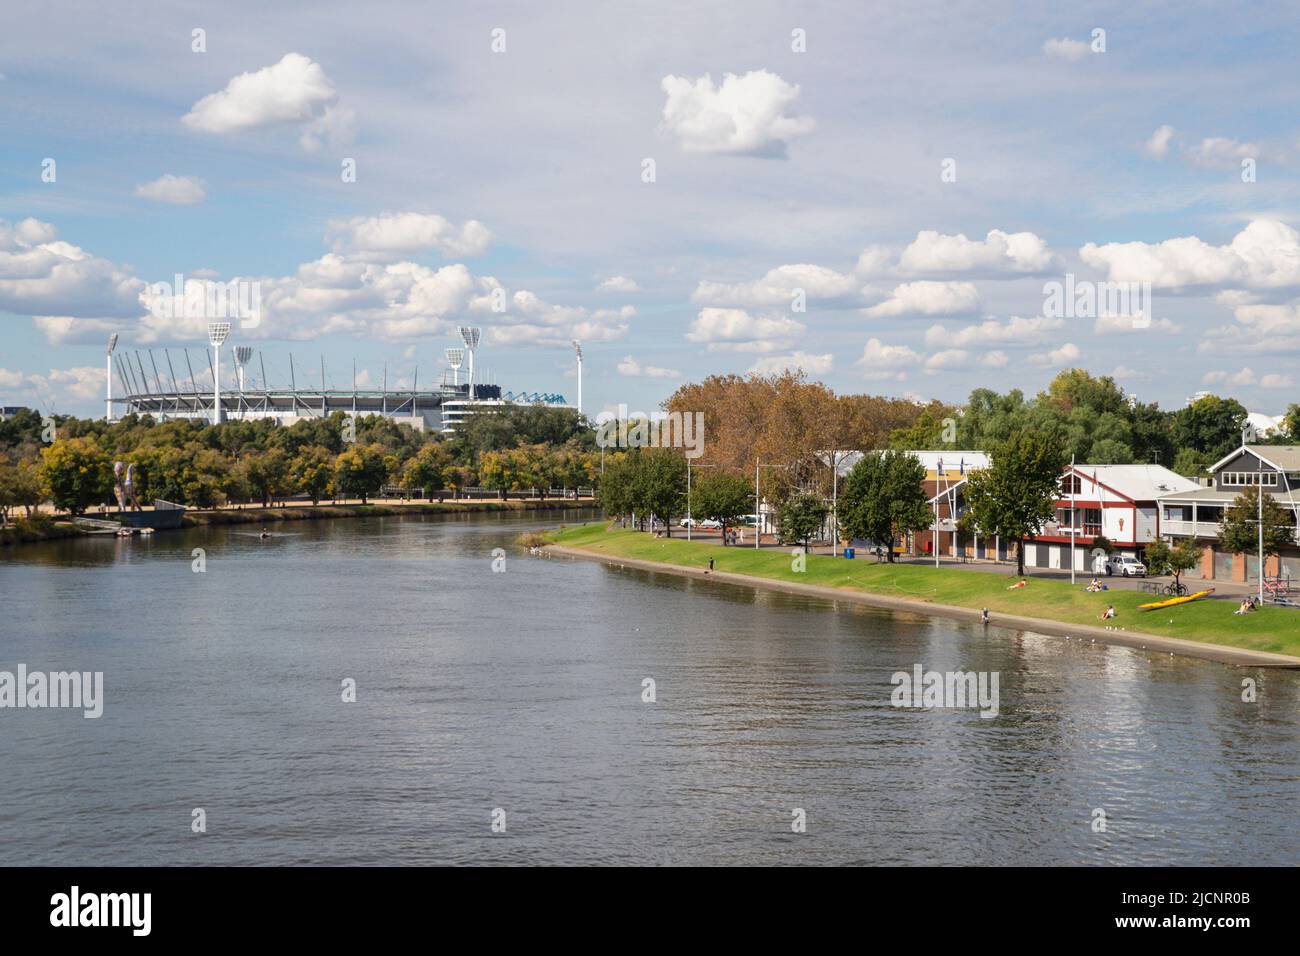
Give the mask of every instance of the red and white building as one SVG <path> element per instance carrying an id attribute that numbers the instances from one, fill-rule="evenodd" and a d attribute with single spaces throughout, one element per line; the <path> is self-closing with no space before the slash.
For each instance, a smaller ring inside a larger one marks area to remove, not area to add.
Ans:
<path id="1" fill-rule="evenodd" d="M 1054 519 L 1046 524 L 1039 533 L 1026 541 L 1025 564 L 1031 567 L 1069 569 L 1072 549 L 1075 570 L 1091 571 L 1093 542 L 1099 536 L 1109 539 L 1117 553 L 1139 557 L 1145 545 L 1162 535 L 1159 499 L 1167 495 L 1194 492 L 1201 486 L 1159 465 L 1080 465 L 1066 467 Z"/>

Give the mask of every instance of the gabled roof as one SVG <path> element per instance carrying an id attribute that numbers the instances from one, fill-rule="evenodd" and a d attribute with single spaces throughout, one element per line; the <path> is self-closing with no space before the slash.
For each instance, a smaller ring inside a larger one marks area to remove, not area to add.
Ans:
<path id="1" fill-rule="evenodd" d="M 1252 454 L 1262 462 L 1275 470 L 1289 472 L 1300 471 L 1300 445 L 1243 445 L 1209 467 L 1210 472 L 1216 472 L 1223 466 L 1244 452 Z"/>
<path id="2" fill-rule="evenodd" d="M 1107 489 L 1133 501 L 1149 501 L 1157 499 L 1164 495 L 1194 491 L 1200 487 L 1196 482 L 1178 475 L 1166 467 L 1151 464 L 1104 465 L 1076 464 L 1074 469 L 1076 474 L 1088 479 L 1094 478 Z"/>

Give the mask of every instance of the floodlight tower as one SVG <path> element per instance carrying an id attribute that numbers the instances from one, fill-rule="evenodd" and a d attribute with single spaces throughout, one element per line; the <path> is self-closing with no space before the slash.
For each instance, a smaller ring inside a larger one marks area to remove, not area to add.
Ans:
<path id="1" fill-rule="evenodd" d="M 209 322 L 207 327 L 209 340 L 214 350 L 214 388 L 213 425 L 221 423 L 220 362 L 220 348 L 226 339 L 231 329 L 231 322 Z"/>
<path id="2" fill-rule="evenodd" d="M 480 327 L 460 327 L 459 331 L 469 356 L 468 369 L 469 399 L 474 400 L 474 382 L 475 352 L 480 341 L 481 331 Z"/>
<path id="3" fill-rule="evenodd" d="M 453 385 L 458 387 L 458 374 L 463 362 L 465 350 L 461 348 L 446 348 L 445 355 L 448 362 L 453 371 Z"/>
<path id="4" fill-rule="evenodd" d="M 582 414 L 582 378 L 583 354 L 580 341 L 576 340 L 572 340 L 572 344 L 574 348 L 577 360 L 577 409 L 580 415 Z"/>
<path id="5" fill-rule="evenodd" d="M 238 387 L 241 394 L 244 392 L 245 382 L 244 366 L 250 360 L 253 353 L 253 348 L 249 346 L 240 346 L 232 349 L 232 351 L 237 372 Z"/>
<path id="6" fill-rule="evenodd" d="M 115 349 L 119 337 L 117 333 L 112 333 L 109 338 L 106 353 L 106 422 L 112 422 L 112 362 L 111 357 Z"/>

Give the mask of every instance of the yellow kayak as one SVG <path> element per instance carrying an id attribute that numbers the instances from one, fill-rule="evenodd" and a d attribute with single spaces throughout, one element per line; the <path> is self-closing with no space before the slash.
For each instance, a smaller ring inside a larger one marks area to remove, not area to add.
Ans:
<path id="1" fill-rule="evenodd" d="M 1207 596 L 1215 592 L 1213 587 L 1190 594 L 1182 596 L 1174 597 L 1161 601 L 1139 605 L 1137 610 L 1149 610 L 1160 609 L 1184 604 Z"/>

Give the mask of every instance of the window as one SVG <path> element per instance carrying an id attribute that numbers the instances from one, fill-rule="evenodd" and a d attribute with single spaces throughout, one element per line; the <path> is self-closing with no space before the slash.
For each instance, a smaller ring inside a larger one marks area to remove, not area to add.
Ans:
<path id="1" fill-rule="evenodd" d="M 1256 486 L 1262 484 L 1267 487 L 1276 487 L 1278 483 L 1278 473 L 1273 471 L 1263 472 L 1226 472 L 1222 474 L 1222 486 L 1227 487 L 1241 487 Z"/>
<path id="2" fill-rule="evenodd" d="M 1081 493 L 1081 482 L 1079 477 L 1074 474 L 1063 476 L 1061 483 L 1061 491 L 1062 495 L 1077 495 Z"/>

